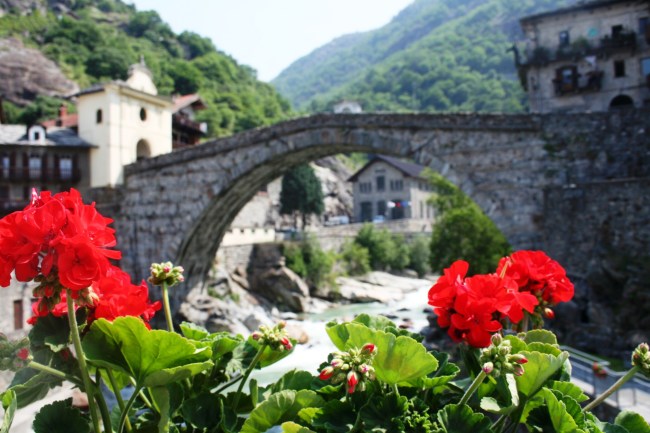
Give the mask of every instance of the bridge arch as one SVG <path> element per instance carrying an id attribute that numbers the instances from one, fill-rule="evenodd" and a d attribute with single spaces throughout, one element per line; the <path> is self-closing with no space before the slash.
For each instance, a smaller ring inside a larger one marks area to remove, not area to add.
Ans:
<path id="1" fill-rule="evenodd" d="M 621 113 L 600 113 L 588 115 L 509 115 L 339 114 L 310 116 L 247 132 L 138 162 L 125 168 L 125 185 L 119 211 L 114 214 L 119 246 L 124 252 L 122 266 L 138 279 L 145 277 L 150 262 L 172 259 L 186 268 L 189 288 L 201 282 L 211 267 L 218 246 L 231 221 L 260 188 L 293 166 L 338 153 L 365 152 L 407 157 L 440 173 L 458 186 L 482 208 L 516 248 L 547 248 L 548 237 L 544 229 L 544 216 L 548 206 L 545 196 L 549 188 L 571 188 L 578 184 L 611 178 L 611 165 L 617 165 L 617 176 L 629 178 L 631 169 L 619 156 L 630 158 L 629 148 L 624 155 L 616 150 L 619 146 L 617 139 L 625 135 L 638 143 L 629 147 L 647 160 L 648 139 L 636 130 L 641 124 L 650 132 L 650 117 L 639 112 L 633 122 L 626 121 Z M 608 155 L 603 164 L 593 164 L 594 154 Z M 182 289 L 176 292 L 176 305 L 184 297 Z"/>

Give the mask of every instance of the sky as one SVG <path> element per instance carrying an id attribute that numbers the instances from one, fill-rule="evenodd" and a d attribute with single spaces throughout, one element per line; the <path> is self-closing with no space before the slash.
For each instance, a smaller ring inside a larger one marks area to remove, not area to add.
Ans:
<path id="1" fill-rule="evenodd" d="M 259 80 L 270 81 L 294 61 L 336 38 L 345 34 L 376 29 L 387 23 L 414 0 L 129 0 L 139 10 L 155 10 L 176 34 L 188 30 L 210 38 L 218 49 L 232 56 L 239 63 L 250 66 L 257 70 Z"/>

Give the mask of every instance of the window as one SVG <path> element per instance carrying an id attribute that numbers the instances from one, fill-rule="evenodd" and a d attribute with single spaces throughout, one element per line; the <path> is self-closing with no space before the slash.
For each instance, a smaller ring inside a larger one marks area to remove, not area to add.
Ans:
<path id="1" fill-rule="evenodd" d="M 391 210 L 391 219 L 396 220 L 405 218 L 405 207 L 408 205 L 407 202 L 397 199 L 395 199 L 391 201 L 395 204 L 394 205 Z"/>
<path id="2" fill-rule="evenodd" d="M 144 121 L 147 119 L 147 113 L 144 107 L 140 109 L 140 113 L 139 115 L 141 120 Z"/>
<path id="3" fill-rule="evenodd" d="M 556 70 L 556 79 L 554 80 L 556 93 L 561 95 L 562 94 L 570 92 L 577 90 L 578 79 L 578 75 L 576 66 L 566 66 Z"/>
<path id="4" fill-rule="evenodd" d="M 403 189 L 403 180 L 399 179 L 401 180 L 391 180 L 390 183 L 390 187 L 391 191 L 402 191 Z"/>
<path id="5" fill-rule="evenodd" d="M 59 160 L 59 174 L 60 180 L 71 180 L 72 178 L 73 166 L 73 162 L 71 157 L 67 156 L 62 156 Z"/>
<path id="6" fill-rule="evenodd" d="M 371 187 L 371 183 L 369 182 L 362 182 L 360 183 L 359 184 L 359 191 L 362 193 L 370 193 L 372 189 Z"/>
<path id="7" fill-rule="evenodd" d="M 370 202 L 361 202 L 361 221 L 364 222 L 371 221 L 372 219 L 372 203 Z"/>
<path id="8" fill-rule="evenodd" d="M 9 155 L 2 155 L 1 160 L 1 170 L 2 178 L 4 179 L 8 179 L 10 175 L 11 160 L 10 159 Z"/>
<path id="9" fill-rule="evenodd" d="M 646 58 L 641 59 L 641 68 L 642 76 L 645 77 L 646 81 L 650 84 L 650 57 L 646 57 Z"/>
<path id="10" fill-rule="evenodd" d="M 625 70 L 625 61 L 623 60 L 616 60 L 618 61 L 614 61 L 614 76 L 618 78 L 619 77 L 623 77 L 626 75 Z"/>
<path id="11" fill-rule="evenodd" d="M 23 313 L 23 301 L 21 300 L 14 300 L 13 304 L 14 316 L 14 329 L 17 330 L 23 329 L 23 324 L 24 320 Z"/>
<path id="12" fill-rule="evenodd" d="M 385 200 L 383 200 L 377 202 L 377 215 L 385 216 L 387 207 L 387 204 Z"/>
<path id="13" fill-rule="evenodd" d="M 42 161 L 40 156 L 30 156 L 29 159 L 29 179 L 39 179 L 41 176 Z"/>
<path id="14" fill-rule="evenodd" d="M 623 31 L 623 26 L 621 25 L 614 25 L 616 26 L 612 26 L 611 31 L 612 38 L 615 39 L 620 38 Z"/>
<path id="15" fill-rule="evenodd" d="M 98 109 L 96 112 L 96 123 L 98 124 L 102 123 L 103 119 L 103 114 L 101 109 Z"/>
<path id="16" fill-rule="evenodd" d="M 641 35 L 645 35 L 650 24 L 650 17 L 640 17 L 638 23 L 639 21 L 639 32 Z"/>
<path id="17" fill-rule="evenodd" d="M 561 47 L 566 46 L 568 46 L 570 43 L 570 38 L 569 31 L 561 31 L 559 34 L 559 44 Z"/>
<path id="18" fill-rule="evenodd" d="M 383 176 L 377 176 L 376 179 L 376 189 L 378 192 L 386 190 L 385 189 L 385 177 Z"/>

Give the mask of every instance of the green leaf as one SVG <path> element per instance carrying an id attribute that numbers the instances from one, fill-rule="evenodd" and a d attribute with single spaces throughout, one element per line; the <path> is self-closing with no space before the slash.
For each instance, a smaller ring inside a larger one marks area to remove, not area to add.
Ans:
<path id="1" fill-rule="evenodd" d="M 527 351 L 534 351 L 542 353 L 550 354 L 554 356 L 559 356 L 562 352 L 560 348 L 556 346 L 546 343 L 536 342 L 532 342 L 528 344 Z"/>
<path id="2" fill-rule="evenodd" d="M 299 390 L 311 388 L 311 384 L 314 379 L 311 373 L 305 371 L 291 370 L 283 375 L 279 380 L 267 388 L 272 393 L 276 393 L 288 389 L 297 391 Z"/>
<path id="3" fill-rule="evenodd" d="M 17 409 L 17 400 L 15 392 L 10 389 L 2 394 L 1 400 L 4 411 L 3 422 L 0 428 L 0 433 L 8 433 L 13 421 L 14 416 Z"/>
<path id="4" fill-rule="evenodd" d="M 282 427 L 282 432 L 285 433 L 316 433 L 311 430 L 305 427 L 303 427 L 293 422 L 286 422 L 281 425 Z"/>
<path id="5" fill-rule="evenodd" d="M 586 395 L 584 393 L 580 387 L 570 382 L 556 381 L 551 381 L 549 385 L 550 389 L 558 391 L 564 395 L 572 398 L 579 403 L 584 402 L 590 398 Z"/>
<path id="6" fill-rule="evenodd" d="M 557 346 L 558 344 L 556 336 L 551 332 L 547 330 L 541 329 L 536 329 L 527 332 L 523 339 L 526 344 L 537 343 L 543 343 Z"/>
<path id="7" fill-rule="evenodd" d="M 565 403 L 559 400 L 551 390 L 545 388 L 541 390 L 546 402 L 546 405 L 555 433 L 572 433 L 585 432 L 579 428 L 578 421 L 571 415 L 575 415 L 568 412 Z M 578 413 L 582 416 L 580 409 Z"/>
<path id="8" fill-rule="evenodd" d="M 70 340 L 70 329 L 67 317 L 56 317 L 51 314 L 43 317 L 39 317 L 29 334 L 30 342 L 36 346 L 47 346 L 54 352 L 58 352 L 69 346 Z"/>
<path id="9" fill-rule="evenodd" d="M 297 417 L 300 410 L 309 407 L 320 407 L 326 402 L 313 391 L 305 390 L 297 391 L 289 390 L 285 390 L 271 396 L 259 405 L 250 413 L 249 417 L 244 423 L 240 433 L 261 433 L 265 432 L 270 428 L 287 421 L 292 421 Z"/>
<path id="10" fill-rule="evenodd" d="M 376 344 L 377 352 L 372 363 L 378 379 L 389 384 L 415 385 L 418 379 L 426 376 L 437 369 L 439 363 L 434 356 L 427 352 L 422 344 L 408 337 L 402 336 L 397 337 L 393 334 L 378 330 L 374 330 L 358 323 L 351 322 L 336 325 L 329 323 L 326 330 L 332 341 L 340 350 L 346 350 L 354 347 L 359 348 L 368 343 Z"/>
<path id="11" fill-rule="evenodd" d="M 519 405 L 519 395 L 517 391 L 516 381 L 513 374 L 507 374 L 498 378 L 496 388 L 501 398 L 501 404 L 495 397 L 484 397 L 481 399 L 480 406 L 483 410 L 494 413 L 501 414 L 508 413 L 515 407 Z"/>
<path id="12" fill-rule="evenodd" d="M 220 396 L 209 392 L 203 392 L 195 397 L 185 400 L 181 407 L 181 412 L 185 421 L 190 423 L 193 426 L 200 429 L 206 428 L 210 428 L 219 424 L 221 418 L 220 403 Z"/>
<path id="13" fill-rule="evenodd" d="M 350 431 L 356 420 L 357 414 L 349 402 L 345 402 L 335 399 L 336 400 L 331 400 L 321 407 L 321 412 L 316 415 L 313 420 L 312 425 L 314 427 L 329 433 L 335 432 L 340 433 L 347 433 Z"/>
<path id="14" fill-rule="evenodd" d="M 32 403 L 41 399 L 46 396 L 50 389 L 63 383 L 61 380 L 54 376 L 44 372 L 39 372 L 30 368 L 26 368 L 19 371 L 14 377 L 9 389 L 15 392 L 17 400 L 18 408 L 22 408 Z"/>
<path id="15" fill-rule="evenodd" d="M 520 353 L 527 357 L 528 362 L 524 366 L 524 374 L 516 377 L 517 385 L 517 390 L 527 397 L 532 397 L 545 383 L 552 376 L 558 371 L 569 356 L 568 352 L 562 352 L 559 356 L 555 356 L 538 352 L 531 352 L 525 351 Z"/>
<path id="16" fill-rule="evenodd" d="M 637 413 L 630 411 L 623 411 L 619 413 L 614 422 L 615 425 L 621 426 L 625 428 L 630 432 L 639 433 L 650 433 L 650 427 L 643 417 Z"/>
<path id="17" fill-rule="evenodd" d="M 528 350 L 527 344 L 521 339 L 518 337 L 514 335 L 509 335 L 504 338 L 510 342 L 512 348 L 511 353 L 514 353 L 513 354 Z"/>
<path id="18" fill-rule="evenodd" d="M 245 344 L 239 344 L 233 351 L 233 358 L 232 362 L 238 363 L 240 368 L 245 370 L 250 364 L 261 347 L 257 341 L 249 337 Z M 274 350 L 269 346 L 264 346 L 264 348 L 256 368 L 263 368 L 273 364 L 283 359 L 293 352 L 284 350 L 282 351 Z M 296 341 L 292 340 L 293 344 L 295 348 Z"/>
<path id="19" fill-rule="evenodd" d="M 474 413 L 470 407 L 466 405 L 448 404 L 437 413 L 438 420 L 446 433 L 493 433 L 490 419 L 479 413 Z"/>
<path id="20" fill-rule="evenodd" d="M 99 366 L 117 369 L 134 377 L 138 385 L 147 387 L 160 386 L 189 377 L 211 367 L 214 363 L 210 362 L 211 350 L 205 347 L 197 347 L 193 342 L 175 333 L 161 330 L 148 330 L 142 321 L 134 317 L 120 317 L 111 322 L 101 319 L 94 322 L 82 343 L 84 351 L 89 361 Z"/>
<path id="21" fill-rule="evenodd" d="M 35 433 L 86 433 L 90 432 L 90 426 L 88 420 L 84 418 L 79 409 L 72 407 L 72 399 L 68 399 L 64 401 L 58 401 L 43 407 L 36 416 L 33 422 L 33 428 Z"/>
<path id="22" fill-rule="evenodd" d="M 183 322 L 179 325 L 182 335 L 189 339 L 200 341 L 204 339 L 210 335 L 210 334 L 205 328 L 195 324 L 191 322 Z"/>
<path id="23" fill-rule="evenodd" d="M 456 365 L 448 361 L 449 356 L 448 353 L 432 351 L 431 353 L 437 360 L 439 364 L 439 368 L 433 373 L 426 377 L 421 377 L 415 382 L 415 386 L 419 388 L 431 389 L 445 385 L 456 377 L 460 371 L 460 368 Z"/>
<path id="24" fill-rule="evenodd" d="M 384 331 L 388 328 L 396 328 L 396 324 L 384 316 L 378 315 L 370 315 L 363 313 L 355 317 L 352 322 L 362 324 L 371 329 Z"/>
<path id="25" fill-rule="evenodd" d="M 164 386 L 149 387 L 149 391 L 152 398 L 155 406 L 159 415 L 158 427 L 158 431 L 161 432 L 165 431 L 165 427 L 166 427 L 170 418 L 170 394 L 168 388 Z"/>

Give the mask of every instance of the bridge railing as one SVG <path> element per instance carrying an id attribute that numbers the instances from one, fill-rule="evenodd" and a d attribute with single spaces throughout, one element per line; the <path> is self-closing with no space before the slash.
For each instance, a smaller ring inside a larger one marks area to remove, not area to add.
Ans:
<path id="1" fill-rule="evenodd" d="M 609 361 L 568 346 L 561 346 L 562 350 L 566 350 L 570 353 L 570 357 L 572 368 L 572 377 L 591 387 L 591 389 L 584 389 L 585 392 L 594 396 L 600 395 L 627 373 L 611 370 Z M 608 398 L 608 402 L 618 408 L 641 405 L 639 404 L 647 405 L 650 394 L 650 382 L 638 374 L 631 380 L 626 383 L 617 391 Z"/>

